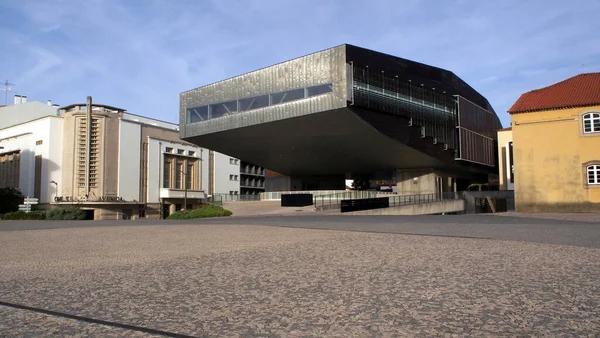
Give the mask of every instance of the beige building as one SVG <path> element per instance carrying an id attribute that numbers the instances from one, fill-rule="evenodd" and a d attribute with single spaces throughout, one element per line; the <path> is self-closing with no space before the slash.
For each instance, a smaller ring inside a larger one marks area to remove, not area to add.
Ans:
<path id="1" fill-rule="evenodd" d="M 26 196 L 39 198 L 40 207 L 75 205 L 86 211 L 88 219 L 119 219 L 160 218 L 183 208 L 193 208 L 206 201 L 208 194 L 238 194 L 240 190 L 240 160 L 183 141 L 179 138 L 178 125 L 128 113 L 125 109 L 104 105 L 93 104 L 90 96 L 86 103 L 69 105 L 61 108 L 34 102 L 0 108 L 0 117 L 7 113 L 21 112 L 23 117 L 0 129 L 0 186 L 12 186 L 20 189 Z"/>

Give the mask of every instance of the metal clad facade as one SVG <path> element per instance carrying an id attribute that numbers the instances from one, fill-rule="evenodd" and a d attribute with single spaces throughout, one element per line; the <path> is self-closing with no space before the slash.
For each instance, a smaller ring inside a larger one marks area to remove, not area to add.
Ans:
<path id="1" fill-rule="evenodd" d="M 496 131 L 502 128 L 501 124 L 495 114 L 481 107 L 461 96 L 457 96 L 458 114 L 458 123 L 457 127 L 460 141 L 458 159 L 490 166 L 496 166 L 496 142 L 497 136 Z"/>
<path id="2" fill-rule="evenodd" d="M 185 92 L 180 95 L 180 136 L 183 138 L 250 126 L 345 107 L 347 95 L 346 60 L 345 45 L 342 45 L 232 78 Z M 224 116 L 195 123 L 187 123 L 187 109 L 191 108 L 271 94 L 319 85 L 333 83 L 333 92 L 283 103 L 270 105 L 262 108 L 228 114 Z"/>

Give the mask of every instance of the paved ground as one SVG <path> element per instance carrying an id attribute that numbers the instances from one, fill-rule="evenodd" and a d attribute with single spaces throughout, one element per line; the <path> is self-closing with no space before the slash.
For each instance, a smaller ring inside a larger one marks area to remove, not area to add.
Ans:
<path id="1" fill-rule="evenodd" d="M 65 228 L 30 231 L 18 230 L 0 232 L 0 336 L 149 336 L 153 335 L 295 337 L 445 336 L 451 334 L 462 336 L 596 336 L 600 327 L 600 223 L 487 216 L 355 217 L 237 217 L 204 221 L 193 224 L 171 222 L 166 226 L 151 223 L 89 222 L 71 223 Z M 41 228 L 45 222 L 20 223 L 22 228 Z M 443 236 L 418 236 L 397 233 L 413 231 Z M 354 231 L 300 229 L 303 227 L 360 230 Z M 462 236 L 465 232 L 480 238 L 442 237 Z M 2 222 L 0 228 L 8 229 L 16 225 Z M 566 241 L 572 245 L 548 244 Z"/>

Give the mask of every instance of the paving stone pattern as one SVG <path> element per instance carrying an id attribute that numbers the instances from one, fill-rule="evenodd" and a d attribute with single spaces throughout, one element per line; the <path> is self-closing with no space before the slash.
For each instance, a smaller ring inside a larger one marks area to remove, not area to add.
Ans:
<path id="1" fill-rule="evenodd" d="M 420 337 L 473 336 L 596 336 L 600 330 L 600 249 L 592 248 L 494 240 L 419 236 L 235 225 L 104 227 L 0 232 L 0 301 L 14 303 L 82 316 L 195 336 L 218 337 L 380 337 L 397 336 Z M 134 337 L 147 335 L 139 332 L 56 317 L 0 306 L 0 336 L 121 336 Z"/>

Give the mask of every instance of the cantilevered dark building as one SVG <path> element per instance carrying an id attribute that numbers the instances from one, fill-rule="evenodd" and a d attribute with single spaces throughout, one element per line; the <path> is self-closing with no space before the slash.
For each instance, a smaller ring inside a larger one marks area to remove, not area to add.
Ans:
<path id="1" fill-rule="evenodd" d="M 280 190 L 344 189 L 344 179 L 360 176 L 394 181 L 398 183 L 398 191 L 406 194 L 446 191 L 475 181 L 486 182 L 488 174 L 496 172 L 496 131 L 501 128 L 501 123 L 487 100 L 452 72 L 431 66 L 345 44 L 191 90 L 180 94 L 180 135 L 182 139 L 270 169 L 285 175 L 276 188 Z"/>

